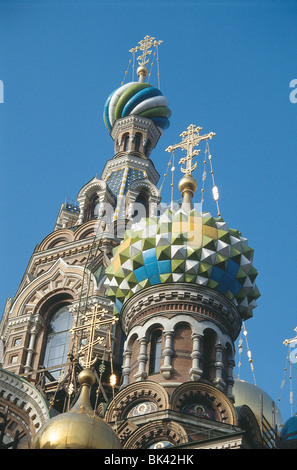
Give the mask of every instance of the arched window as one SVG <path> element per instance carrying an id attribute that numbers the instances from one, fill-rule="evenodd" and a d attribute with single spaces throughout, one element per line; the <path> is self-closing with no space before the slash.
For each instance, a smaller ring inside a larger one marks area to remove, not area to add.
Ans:
<path id="1" fill-rule="evenodd" d="M 162 334 L 161 330 L 156 330 L 152 333 L 151 338 L 151 348 L 150 353 L 149 372 L 150 374 L 159 373 L 160 371 L 162 352 Z"/>
<path id="2" fill-rule="evenodd" d="M 203 364 L 202 370 L 203 368 L 202 378 L 207 379 L 205 380 L 213 381 L 215 377 L 215 355 L 216 333 L 209 329 L 205 329 L 203 339 L 202 366 Z"/>
<path id="3" fill-rule="evenodd" d="M 136 208 L 138 204 L 138 210 L 139 214 L 136 214 L 141 216 L 139 219 L 145 216 L 145 217 L 149 217 L 149 203 L 148 198 L 146 193 L 142 192 L 137 196 L 135 203 L 136 201 Z M 141 211 L 140 209 L 139 205 L 142 205 Z"/>
<path id="4" fill-rule="evenodd" d="M 91 212 L 91 218 L 98 218 L 99 214 L 99 210 L 100 206 L 99 197 L 96 195 L 93 199 L 92 203 Z"/>
<path id="5" fill-rule="evenodd" d="M 142 137 L 141 133 L 137 132 L 135 135 L 135 151 L 139 151 L 140 150 L 141 138 Z"/>
<path id="6" fill-rule="evenodd" d="M 128 151 L 129 143 L 129 134 L 124 134 L 123 139 L 123 149 L 124 151 Z"/>
<path id="7" fill-rule="evenodd" d="M 56 310 L 51 319 L 49 324 L 47 333 L 43 364 L 45 368 L 49 368 L 62 365 L 66 363 L 70 340 L 70 333 L 69 331 L 72 326 L 73 318 L 69 311 L 68 305 L 64 305 Z M 57 369 L 54 368 L 49 371 L 52 376 L 57 380 L 62 373 L 63 367 L 57 367 Z"/>

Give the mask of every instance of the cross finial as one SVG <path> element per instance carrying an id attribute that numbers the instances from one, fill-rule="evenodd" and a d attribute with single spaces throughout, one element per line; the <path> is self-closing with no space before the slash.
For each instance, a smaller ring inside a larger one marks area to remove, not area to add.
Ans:
<path id="1" fill-rule="evenodd" d="M 287 345 L 293 343 L 297 343 L 297 335 L 296 337 L 291 339 L 287 339 L 282 343 L 285 345 Z M 297 327 L 293 330 L 297 333 Z"/>
<path id="2" fill-rule="evenodd" d="M 199 154 L 200 150 L 194 150 L 194 148 L 198 146 L 201 140 L 205 140 L 210 139 L 216 134 L 212 132 L 211 133 L 200 136 L 199 132 L 203 129 L 199 126 L 195 127 L 192 123 L 187 129 L 187 130 L 181 133 L 182 141 L 179 143 L 168 147 L 165 151 L 171 152 L 174 150 L 179 148 L 186 151 L 186 156 L 180 159 L 179 164 L 186 164 L 185 168 L 181 167 L 181 171 L 186 175 L 179 181 L 179 188 L 181 192 L 183 199 L 183 206 L 186 207 L 192 208 L 192 199 L 197 188 L 197 184 L 195 180 L 192 175 L 192 173 L 197 166 L 197 162 L 193 163 L 193 157 Z"/>
<path id="3" fill-rule="evenodd" d="M 87 330 L 88 334 L 87 344 L 84 346 L 82 346 L 78 352 L 78 355 L 86 357 L 81 361 L 84 368 L 88 369 L 97 361 L 97 357 L 93 358 L 93 351 L 94 347 L 98 344 L 102 344 L 105 338 L 101 336 L 96 336 L 96 330 L 100 329 L 101 327 L 114 325 L 118 318 L 119 317 L 113 317 L 109 319 L 105 319 L 105 315 L 108 311 L 104 309 L 98 304 L 92 307 L 92 311 L 86 314 L 83 319 L 84 321 L 82 325 L 74 327 L 70 330 L 74 334 L 82 330 Z"/>
<path id="4" fill-rule="evenodd" d="M 134 48 L 133 48 L 128 52 L 134 53 L 138 51 L 142 51 L 141 55 L 137 57 L 137 59 L 139 66 L 137 70 L 137 74 L 139 78 L 139 82 L 144 83 L 145 80 L 148 74 L 148 70 L 146 65 L 149 61 L 148 57 L 146 57 L 152 53 L 151 47 L 155 47 L 158 52 L 158 45 L 164 41 L 160 40 L 156 40 L 155 37 L 151 37 L 147 35 L 143 40 L 139 41 L 138 45 Z M 159 72 L 158 75 L 159 78 Z M 157 60 L 158 62 L 158 57 Z"/>
<path id="5" fill-rule="evenodd" d="M 139 41 L 139 45 L 134 48 L 130 49 L 129 53 L 130 52 L 133 52 L 142 51 L 142 53 L 137 59 L 139 66 L 144 66 L 148 63 L 149 59 L 146 57 L 152 53 L 152 50 L 150 50 L 151 47 L 155 47 L 163 42 L 162 40 L 156 41 L 155 37 L 151 37 L 147 35 L 148 36 L 145 36 L 143 40 Z"/>
<path id="6" fill-rule="evenodd" d="M 198 146 L 201 140 L 205 140 L 210 139 L 216 134 L 212 132 L 211 133 L 200 136 L 199 132 L 203 129 L 199 126 L 195 127 L 192 123 L 187 129 L 187 130 L 181 133 L 182 141 L 179 143 L 168 147 L 166 150 L 170 152 L 180 147 L 182 150 L 186 150 L 187 154 L 186 156 L 180 159 L 179 164 L 186 164 L 185 168 L 181 167 L 181 171 L 187 175 L 191 175 L 194 170 L 197 166 L 197 162 L 193 164 L 193 157 L 199 154 L 200 150 L 194 150 L 194 147 Z"/>

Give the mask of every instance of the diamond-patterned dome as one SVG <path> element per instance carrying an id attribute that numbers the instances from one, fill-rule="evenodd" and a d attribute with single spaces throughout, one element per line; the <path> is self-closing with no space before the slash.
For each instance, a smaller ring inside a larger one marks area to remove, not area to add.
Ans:
<path id="1" fill-rule="evenodd" d="M 145 288 L 156 284 L 182 282 L 197 284 L 211 288 L 224 295 L 236 305 L 243 319 L 251 317 L 256 304 L 256 300 L 260 295 L 255 282 L 257 271 L 252 264 L 253 256 L 253 250 L 248 245 L 247 239 L 243 237 L 239 231 L 228 228 L 227 223 L 221 218 L 213 218 L 210 213 L 200 213 L 195 209 L 188 212 L 181 208 L 177 211 L 166 210 L 160 217 L 151 217 L 134 224 L 131 229 L 126 231 L 124 240 L 114 251 L 114 256 L 110 266 L 106 269 L 107 279 L 106 283 L 107 295 L 115 304 L 115 313 L 119 313 L 124 303 L 134 294 Z"/>

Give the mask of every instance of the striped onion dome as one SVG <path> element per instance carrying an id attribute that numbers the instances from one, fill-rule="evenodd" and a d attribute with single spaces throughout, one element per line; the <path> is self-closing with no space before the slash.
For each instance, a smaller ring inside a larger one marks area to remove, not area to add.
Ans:
<path id="1" fill-rule="evenodd" d="M 247 239 L 243 237 L 239 231 L 228 228 L 227 223 L 221 218 L 213 218 L 210 213 L 200 213 L 195 209 L 188 211 L 181 208 L 177 211 L 166 210 L 160 217 L 151 217 L 140 221 L 127 230 L 123 242 L 114 251 L 114 255 L 111 263 L 106 270 L 106 294 L 115 304 L 114 314 L 119 313 L 124 303 L 133 295 L 143 289 L 156 284 L 182 282 L 202 285 L 213 289 L 225 296 L 236 306 L 243 319 L 251 317 L 256 304 L 256 300 L 260 295 L 255 282 L 257 271 L 253 265 L 253 250 L 248 245 Z"/>
<path id="2" fill-rule="evenodd" d="M 145 117 L 151 119 L 160 130 L 162 132 L 170 126 L 169 117 L 171 116 L 171 112 L 168 106 L 168 100 L 162 94 L 160 90 L 147 83 L 134 82 L 130 82 L 113 91 L 106 101 L 104 108 L 103 118 L 106 126 L 110 132 L 116 120 L 131 115 L 136 115 Z"/>

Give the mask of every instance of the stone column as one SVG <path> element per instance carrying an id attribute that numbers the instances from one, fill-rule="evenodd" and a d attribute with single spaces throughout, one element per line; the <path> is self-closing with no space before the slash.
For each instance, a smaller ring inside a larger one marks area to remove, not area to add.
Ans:
<path id="1" fill-rule="evenodd" d="M 173 350 L 172 345 L 173 341 L 174 331 L 170 330 L 172 331 L 164 331 L 165 343 L 165 347 L 163 351 L 163 355 L 164 361 L 162 366 L 161 367 L 161 372 L 163 376 L 167 380 L 171 378 L 171 376 L 173 368 L 171 363 L 171 359 L 173 354 Z"/>
<path id="2" fill-rule="evenodd" d="M 84 208 L 84 203 L 80 203 L 79 205 L 80 211 L 78 221 L 78 225 L 81 225 L 83 223 L 84 217 L 84 212 L 85 206 Z"/>
<path id="3" fill-rule="evenodd" d="M 234 402 L 234 398 L 233 391 L 234 380 L 233 369 L 235 365 L 235 360 L 234 362 L 233 354 L 230 352 L 228 356 L 227 363 L 227 371 L 228 369 L 227 376 L 227 395 L 229 399 L 233 402 Z"/>
<path id="4" fill-rule="evenodd" d="M 193 333 L 192 336 L 193 343 L 193 347 L 191 355 L 192 361 L 192 367 L 190 370 L 190 374 L 191 380 L 196 381 L 198 381 L 201 377 L 202 373 L 202 369 L 200 368 L 201 350 L 201 340 L 203 335 L 197 333 Z"/>
<path id="5" fill-rule="evenodd" d="M 129 384 L 129 378 L 131 367 L 130 368 L 131 362 L 132 350 L 128 349 L 123 353 L 123 358 L 122 375 L 123 379 L 121 388 L 122 388 Z"/>
<path id="6" fill-rule="evenodd" d="M 32 326 L 29 331 L 30 334 L 29 345 L 27 349 L 27 353 L 26 360 L 24 368 L 24 373 L 28 373 L 31 369 L 32 359 L 35 349 L 34 350 L 35 345 L 36 337 L 40 328 L 40 325 L 38 324 L 38 320 L 35 320 Z"/>
<path id="7" fill-rule="evenodd" d="M 223 371 L 224 367 L 223 358 L 223 346 L 219 343 L 215 345 L 215 348 L 216 358 L 215 365 L 216 377 L 214 381 L 214 385 L 219 389 L 222 390 L 225 388 L 226 384 L 224 380 L 223 379 Z"/>
<path id="8" fill-rule="evenodd" d="M 140 353 L 138 357 L 138 371 L 134 376 L 135 380 L 138 381 L 145 380 L 147 377 L 147 372 L 145 371 L 148 358 L 147 353 L 147 349 L 148 339 L 145 337 L 141 338 L 139 338 L 140 348 Z"/>

